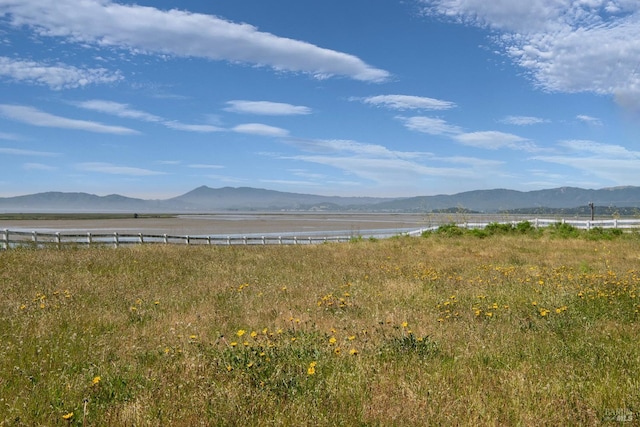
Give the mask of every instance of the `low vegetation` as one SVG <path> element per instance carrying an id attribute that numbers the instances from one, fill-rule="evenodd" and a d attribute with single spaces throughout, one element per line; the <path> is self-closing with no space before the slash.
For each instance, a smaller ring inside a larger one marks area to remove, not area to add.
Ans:
<path id="1" fill-rule="evenodd" d="M 121 248 L 16 249 L 0 252 L 0 425 L 184 425 L 590 425 L 640 419 L 640 326 L 640 239 L 634 232 L 595 239 L 605 231 L 579 232 L 577 236 L 563 228 L 541 232 L 525 225 L 494 226 L 482 236 L 447 225 L 425 238 L 400 237 L 382 240 L 354 239 L 351 243 L 318 245 L 202 247 L 158 245 Z"/>

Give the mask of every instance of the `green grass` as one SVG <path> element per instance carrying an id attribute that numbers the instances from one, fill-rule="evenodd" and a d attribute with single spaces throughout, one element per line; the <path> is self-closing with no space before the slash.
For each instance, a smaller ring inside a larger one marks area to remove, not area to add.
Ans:
<path id="1" fill-rule="evenodd" d="M 638 422 L 640 409 L 640 347 L 637 342 L 640 305 L 640 240 L 634 233 L 598 240 L 499 230 L 481 239 L 465 233 L 435 233 L 428 238 L 399 238 L 323 245 L 230 247 L 143 246 L 124 248 L 19 249 L 0 252 L 0 425 L 469 425 L 590 425 L 627 420 Z"/>

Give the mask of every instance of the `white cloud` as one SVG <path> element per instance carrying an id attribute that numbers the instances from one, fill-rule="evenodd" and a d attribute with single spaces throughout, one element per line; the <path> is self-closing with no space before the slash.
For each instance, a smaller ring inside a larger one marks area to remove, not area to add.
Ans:
<path id="1" fill-rule="evenodd" d="M 18 135 L 13 134 L 4 132 L 0 132 L 0 140 L 8 140 L 17 141 L 21 139 Z"/>
<path id="2" fill-rule="evenodd" d="M 505 116 L 500 122 L 507 124 L 523 126 L 529 125 L 540 124 L 549 122 L 549 120 L 544 119 L 536 117 L 528 116 Z"/>
<path id="3" fill-rule="evenodd" d="M 491 28 L 498 33 L 497 43 L 517 64 L 529 71 L 536 84 L 544 90 L 563 92 L 590 92 L 600 94 L 614 95 L 621 105 L 640 105 L 640 74 L 638 70 L 640 22 L 640 2 L 633 0 L 529 0 L 525 1 L 503 0 L 423 0 L 427 14 L 447 17 L 458 22 Z"/>
<path id="4" fill-rule="evenodd" d="M 558 142 L 560 146 L 575 152 L 582 153 L 596 154 L 611 158 L 631 158 L 640 159 L 640 152 L 633 152 L 624 147 L 619 145 L 605 144 L 587 140 L 567 140 Z"/>
<path id="5" fill-rule="evenodd" d="M 496 131 L 465 132 L 459 127 L 448 123 L 443 119 L 420 116 L 413 117 L 397 117 L 402 120 L 407 128 L 411 130 L 432 135 L 441 135 L 446 136 L 464 145 L 493 150 L 504 148 L 527 151 L 538 151 L 536 144 L 517 135 Z"/>
<path id="6" fill-rule="evenodd" d="M 49 64 L 25 60 L 18 60 L 7 57 L 0 57 L 0 75 L 15 81 L 47 86 L 54 90 L 68 89 L 82 87 L 93 84 L 105 84 L 117 82 L 123 79 L 122 75 L 118 72 L 110 72 L 103 68 L 79 68 L 63 64 L 49 65 Z"/>
<path id="7" fill-rule="evenodd" d="M 145 53 L 186 57 L 197 57 L 268 66 L 276 70 L 308 73 L 318 78 L 340 75 L 363 81 L 380 82 L 390 78 L 387 71 L 370 66 L 356 56 L 316 46 L 307 42 L 281 37 L 261 31 L 249 24 L 231 22 L 212 15 L 195 13 L 174 9 L 168 11 L 146 6 L 118 4 L 108 0 L 58 0 L 54 2 L 44 2 L 40 0 L 29 0 L 13 1 L 5 0 L 0 3 L 0 11 L 12 25 L 18 27 L 27 26 L 42 36 L 63 37 L 72 42 L 110 47 L 126 48 Z"/>
<path id="8" fill-rule="evenodd" d="M 80 163 L 76 165 L 77 169 L 88 172 L 95 172 L 107 174 L 134 176 L 145 176 L 162 175 L 165 173 L 141 168 L 114 165 L 109 163 L 97 162 L 86 162 L 84 163 Z"/>
<path id="9" fill-rule="evenodd" d="M 349 174 L 387 185 L 394 182 L 404 182 L 422 177 L 473 177 L 473 171 L 462 168 L 452 168 L 428 166 L 400 158 L 375 158 L 344 156 L 300 155 L 283 157 L 283 158 L 320 164 L 337 168 Z"/>
<path id="10" fill-rule="evenodd" d="M 0 147 L 0 153 L 3 154 L 13 155 L 28 156 L 51 157 L 59 156 L 59 153 L 29 150 L 13 148 L 4 147 Z"/>
<path id="11" fill-rule="evenodd" d="M 198 124 L 186 124 L 171 120 L 167 120 L 155 115 L 142 111 L 130 108 L 129 105 L 112 101 L 98 100 L 90 100 L 88 101 L 78 102 L 76 105 L 83 108 L 108 114 L 114 115 L 118 117 L 162 124 L 168 128 L 175 130 L 206 133 L 211 132 L 218 132 L 224 130 L 215 126 Z"/>
<path id="12" fill-rule="evenodd" d="M 536 146 L 528 140 L 519 136 L 512 134 L 495 131 L 482 131 L 476 132 L 464 133 L 454 136 L 455 140 L 465 145 L 480 148 L 495 150 L 501 148 L 508 148 L 517 150 L 532 151 L 536 151 Z"/>
<path id="13" fill-rule="evenodd" d="M 191 164 L 186 167 L 197 169 L 222 169 L 225 167 L 220 165 L 204 164 Z"/>
<path id="14" fill-rule="evenodd" d="M 202 124 L 188 124 L 182 123 L 175 121 L 164 121 L 163 124 L 167 127 L 171 129 L 185 131 L 205 133 L 218 132 L 225 130 L 223 129 L 212 125 Z"/>
<path id="15" fill-rule="evenodd" d="M 23 169 L 27 170 L 48 171 L 53 171 L 59 169 L 57 168 L 52 166 L 39 163 L 27 163 L 23 164 Z"/>
<path id="16" fill-rule="evenodd" d="M 445 120 L 441 119 L 421 116 L 416 116 L 412 117 L 397 117 L 404 122 L 405 127 L 411 130 L 432 135 L 453 135 L 461 133 L 463 131 L 457 126 L 448 124 Z"/>
<path id="17" fill-rule="evenodd" d="M 227 102 L 228 106 L 225 110 L 230 112 L 263 115 L 279 116 L 294 115 L 304 115 L 311 114 L 312 110 L 308 107 L 304 106 L 299 106 L 283 103 L 264 101 L 233 100 Z"/>
<path id="18" fill-rule="evenodd" d="M 126 104 L 110 101 L 93 99 L 95 100 L 82 101 L 77 103 L 78 107 L 109 114 L 120 117 L 150 122 L 161 122 L 163 118 L 138 110 L 132 109 Z"/>
<path id="19" fill-rule="evenodd" d="M 285 137 L 289 135 L 289 132 L 285 129 L 258 123 L 249 123 L 236 126 L 231 129 L 235 132 L 262 136 L 281 137 Z"/>
<path id="20" fill-rule="evenodd" d="M 97 122 L 73 119 L 58 116 L 41 111 L 33 107 L 16 105 L 0 104 L 0 115 L 10 119 L 35 126 L 79 130 L 100 133 L 117 134 L 121 135 L 138 134 L 136 130 L 124 127 L 105 125 Z"/>
<path id="21" fill-rule="evenodd" d="M 602 121 L 598 118 L 586 115 L 579 115 L 575 117 L 580 121 L 584 123 L 597 126 L 601 126 L 602 125 Z"/>
<path id="22" fill-rule="evenodd" d="M 559 142 L 559 148 L 564 150 L 561 154 L 550 156 L 537 156 L 532 159 L 540 161 L 568 166 L 581 171 L 586 176 L 596 177 L 610 181 L 615 185 L 640 185 L 640 176 L 638 172 L 638 166 L 640 159 L 640 151 L 631 151 L 624 147 L 617 145 L 600 143 L 587 140 L 569 140 Z"/>
<path id="23" fill-rule="evenodd" d="M 396 110 L 418 109 L 429 110 L 445 110 L 453 108 L 457 105 L 452 102 L 425 97 L 405 95 L 379 95 L 361 99 L 364 103 L 376 106 L 381 106 Z M 352 98 L 352 100 L 357 100 L 360 98 Z"/>
<path id="24" fill-rule="evenodd" d="M 316 153 L 332 154 L 339 153 L 350 153 L 359 156 L 372 156 L 382 158 L 415 158 L 430 155 L 430 153 L 404 152 L 393 151 L 381 145 L 361 143 L 356 141 L 335 139 L 329 140 L 311 139 L 289 138 L 286 142 L 304 151 Z"/>

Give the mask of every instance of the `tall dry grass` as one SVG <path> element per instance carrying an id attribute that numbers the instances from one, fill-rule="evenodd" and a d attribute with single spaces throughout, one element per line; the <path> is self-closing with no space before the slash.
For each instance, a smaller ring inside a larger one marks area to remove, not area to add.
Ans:
<path id="1" fill-rule="evenodd" d="M 635 236 L 610 240 L 554 239 L 542 236 L 444 237 L 432 236 L 309 246 L 225 247 L 148 246 L 116 249 L 14 250 L 0 252 L 0 423 L 4 425 L 478 425 L 594 425 L 610 421 L 638 421 L 640 404 L 639 287 L 640 240 Z"/>

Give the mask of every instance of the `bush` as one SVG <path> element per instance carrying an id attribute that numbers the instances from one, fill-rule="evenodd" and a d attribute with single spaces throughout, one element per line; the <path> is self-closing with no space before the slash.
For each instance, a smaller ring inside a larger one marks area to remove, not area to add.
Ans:
<path id="1" fill-rule="evenodd" d="M 490 234 L 506 234 L 511 233 L 514 229 L 514 228 L 513 224 L 509 223 L 500 223 L 495 222 L 488 224 L 485 228 L 485 230 Z"/>
<path id="2" fill-rule="evenodd" d="M 554 237 L 565 238 L 574 238 L 580 236 L 580 230 L 570 224 L 558 222 L 551 225 L 548 228 L 549 233 Z"/>
<path id="3" fill-rule="evenodd" d="M 451 223 L 449 224 L 440 225 L 436 231 L 437 234 L 449 237 L 458 236 L 462 236 L 465 232 L 465 230 L 457 226 L 456 224 Z"/>

